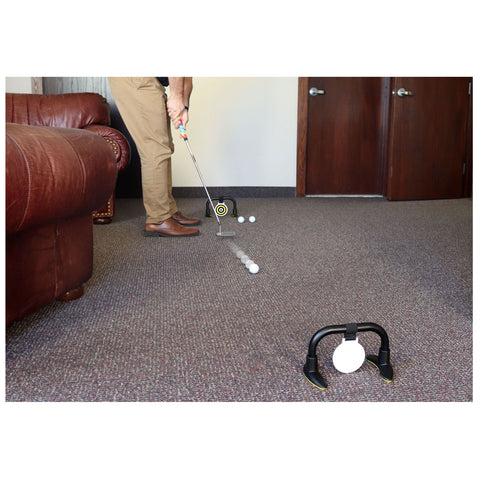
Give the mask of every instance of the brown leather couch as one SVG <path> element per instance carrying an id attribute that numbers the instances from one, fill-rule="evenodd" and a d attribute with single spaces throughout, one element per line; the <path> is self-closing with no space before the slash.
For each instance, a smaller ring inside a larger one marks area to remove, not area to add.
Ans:
<path id="1" fill-rule="evenodd" d="M 109 105 L 104 97 L 95 93 L 77 93 L 54 95 L 28 94 L 22 94 L 6 93 L 6 122 L 29 125 L 85 129 L 100 135 L 114 152 L 118 171 L 123 170 L 128 164 L 130 160 L 130 148 L 127 140 L 119 131 L 110 127 L 110 109 Z M 114 193 L 93 214 L 93 222 L 98 223 L 110 223 L 114 214 Z"/>
<path id="2" fill-rule="evenodd" d="M 6 123 L 6 325 L 58 298 L 73 299 L 83 293 L 83 284 L 91 277 L 93 266 L 93 235 L 92 212 L 104 204 L 114 191 L 117 175 L 117 161 L 112 149 L 102 136 L 85 129 L 60 128 Z M 9 118 L 26 121 L 26 115 L 38 115 L 40 107 L 24 113 L 24 117 L 18 116 L 13 104 L 8 102 Z"/>

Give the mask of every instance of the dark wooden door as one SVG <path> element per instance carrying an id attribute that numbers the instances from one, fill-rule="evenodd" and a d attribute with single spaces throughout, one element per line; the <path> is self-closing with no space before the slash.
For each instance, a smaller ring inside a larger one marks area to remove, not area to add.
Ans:
<path id="1" fill-rule="evenodd" d="M 340 194 L 344 195 L 371 194 L 383 195 L 385 191 L 386 167 L 386 145 L 388 117 L 389 79 L 377 77 L 310 77 L 308 81 L 308 92 L 313 88 L 321 91 L 316 95 L 308 94 L 308 119 L 305 158 L 305 195 L 321 194 Z M 305 84 L 300 82 L 300 88 L 305 88 Z"/>
<path id="2" fill-rule="evenodd" d="M 465 173 L 467 169 L 467 139 L 471 84 L 471 79 L 467 77 L 431 78 L 397 77 L 392 79 L 388 159 L 388 180 L 387 197 L 392 200 L 458 198 L 464 196 L 465 182 Z"/>

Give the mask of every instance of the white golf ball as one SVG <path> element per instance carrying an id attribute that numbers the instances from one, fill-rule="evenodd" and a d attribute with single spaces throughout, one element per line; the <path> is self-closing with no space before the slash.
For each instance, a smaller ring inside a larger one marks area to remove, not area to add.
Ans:
<path id="1" fill-rule="evenodd" d="M 246 254 L 241 250 L 238 250 L 236 253 L 236 257 L 239 259 L 244 255 Z"/>
<path id="2" fill-rule="evenodd" d="M 256 274 L 259 270 L 259 266 L 257 264 L 253 263 L 252 263 L 249 268 L 249 272 L 253 274 Z"/>
<path id="3" fill-rule="evenodd" d="M 246 261 L 245 266 L 248 269 L 250 269 L 250 267 L 254 262 L 250 259 Z"/>
<path id="4" fill-rule="evenodd" d="M 246 255 L 242 255 L 241 259 L 240 259 L 243 264 L 247 264 L 246 263 L 249 259 L 250 258 Z"/>
<path id="5" fill-rule="evenodd" d="M 238 223 L 244 223 L 245 219 L 243 216 L 239 216 L 237 220 L 238 220 Z"/>
<path id="6" fill-rule="evenodd" d="M 254 223 L 256 220 L 257 219 L 253 216 L 251 216 L 250 215 L 249 220 L 250 223 Z"/>

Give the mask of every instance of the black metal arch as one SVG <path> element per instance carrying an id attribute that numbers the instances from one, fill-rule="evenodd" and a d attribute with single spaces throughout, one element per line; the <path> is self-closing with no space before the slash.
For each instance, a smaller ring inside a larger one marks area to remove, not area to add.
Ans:
<path id="1" fill-rule="evenodd" d="M 238 217 L 237 206 L 236 200 L 234 198 L 226 196 L 219 196 L 221 197 L 216 197 L 211 199 L 214 200 L 219 201 L 219 203 L 225 203 L 226 200 L 231 201 L 233 206 L 232 216 L 236 218 Z M 210 206 L 210 204 L 208 200 L 207 199 L 206 205 L 205 217 L 211 217 Z"/>
<path id="2" fill-rule="evenodd" d="M 382 378 L 388 382 L 392 381 L 393 377 L 393 370 L 390 361 L 390 353 L 388 336 L 385 330 L 379 325 L 374 323 L 367 322 L 365 323 L 336 325 L 332 325 L 324 327 L 316 332 L 310 340 L 306 362 L 303 369 L 306 378 L 316 387 L 323 390 L 327 388 L 327 383 L 318 371 L 318 362 L 316 352 L 317 346 L 321 339 L 331 334 L 342 333 L 360 332 L 371 331 L 377 333 L 381 339 L 381 344 L 378 356 L 372 355 L 367 355 L 367 360 L 378 368 Z"/>

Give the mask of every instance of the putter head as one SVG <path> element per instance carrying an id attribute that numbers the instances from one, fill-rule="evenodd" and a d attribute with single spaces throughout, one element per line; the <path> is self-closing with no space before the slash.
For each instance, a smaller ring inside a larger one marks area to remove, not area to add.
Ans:
<path id="1" fill-rule="evenodd" d="M 222 231 L 216 233 L 217 238 L 218 237 L 231 237 L 235 236 L 235 232 L 232 231 L 228 232 L 220 232 Z"/>

